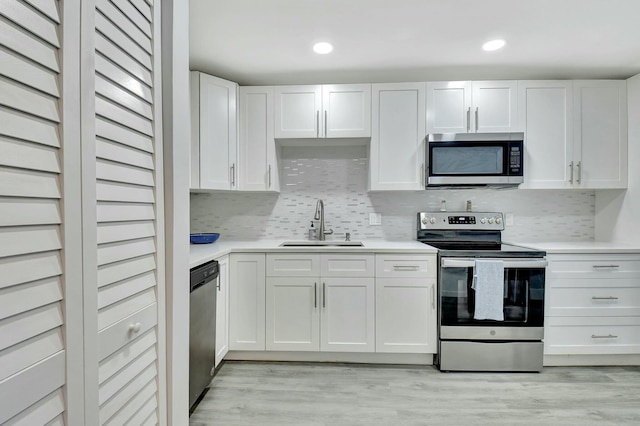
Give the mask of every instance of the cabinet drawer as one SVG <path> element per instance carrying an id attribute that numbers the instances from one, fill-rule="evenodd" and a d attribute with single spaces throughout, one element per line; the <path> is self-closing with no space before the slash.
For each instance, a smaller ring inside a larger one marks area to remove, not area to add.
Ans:
<path id="1" fill-rule="evenodd" d="M 598 255 L 562 256 L 548 256 L 549 263 L 548 272 L 550 277 L 601 278 L 640 278 L 640 258 L 636 255 Z"/>
<path id="2" fill-rule="evenodd" d="M 296 276 L 300 277 L 309 276 L 320 276 L 320 254 L 284 254 L 268 254 L 266 258 L 266 276 Z"/>
<path id="3" fill-rule="evenodd" d="M 157 322 L 157 304 L 153 303 L 145 308 L 104 329 L 99 332 L 99 357 L 101 361 L 119 348 L 141 336 L 148 330 L 155 326 Z"/>
<path id="4" fill-rule="evenodd" d="M 635 354 L 640 353 L 640 317 L 610 317 L 588 318 L 566 317 L 552 317 L 547 319 L 547 325 L 545 329 L 545 354 Z"/>
<path id="5" fill-rule="evenodd" d="M 334 254 L 322 254 L 320 259 L 321 265 L 321 277 L 374 277 L 375 269 L 374 265 L 375 259 L 374 254 L 369 254 L 357 255 L 336 253 Z"/>
<path id="6" fill-rule="evenodd" d="M 437 277 L 437 263 L 435 255 L 376 255 L 376 277 L 397 278 L 403 278 Z"/>
<path id="7" fill-rule="evenodd" d="M 588 280 L 567 280 L 567 286 L 559 287 L 563 283 L 558 283 L 549 291 L 549 308 L 546 315 L 554 316 L 640 316 L 640 287 L 635 280 L 611 280 L 611 285 L 603 287 L 580 287 L 573 285 L 575 281 L 579 284 L 583 284 Z"/>

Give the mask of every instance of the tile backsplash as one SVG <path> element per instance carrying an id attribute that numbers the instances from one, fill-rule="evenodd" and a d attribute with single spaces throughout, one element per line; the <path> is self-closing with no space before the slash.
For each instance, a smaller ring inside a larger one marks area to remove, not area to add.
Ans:
<path id="1" fill-rule="evenodd" d="M 417 211 L 439 211 L 443 199 L 449 211 L 463 211 L 469 199 L 475 211 L 500 211 L 514 215 L 514 222 L 503 231 L 503 239 L 507 241 L 585 241 L 594 239 L 595 192 L 591 190 L 540 190 L 494 189 L 367 192 L 368 166 L 367 146 L 282 147 L 279 168 L 281 193 L 249 193 L 241 192 L 191 193 L 191 232 L 221 232 L 221 238 L 232 240 L 275 239 L 305 239 L 318 199 L 324 200 L 326 227 L 334 230 L 334 235 L 328 238 L 343 239 L 345 232 L 350 232 L 353 240 L 386 240 L 399 241 L 415 239 Z M 374 212 L 382 215 L 382 225 L 369 225 L 369 214 Z"/>

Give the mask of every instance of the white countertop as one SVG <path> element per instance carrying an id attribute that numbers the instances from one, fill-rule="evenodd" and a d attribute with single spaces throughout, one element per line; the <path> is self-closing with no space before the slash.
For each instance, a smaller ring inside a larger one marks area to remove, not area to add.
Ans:
<path id="1" fill-rule="evenodd" d="M 280 247 L 282 243 L 289 240 L 263 240 L 241 241 L 229 241 L 219 240 L 211 244 L 190 244 L 190 269 L 206 262 L 223 256 L 232 252 L 241 252 L 245 253 L 258 252 L 291 252 L 314 253 L 332 252 L 351 253 L 412 253 L 433 254 L 437 253 L 437 249 L 428 245 L 415 241 L 400 242 L 396 241 L 362 241 L 363 247 L 352 246 L 344 247 L 329 246 L 315 247 Z"/>
<path id="2" fill-rule="evenodd" d="M 634 253 L 640 253 L 640 243 L 636 244 L 618 243 L 594 241 L 577 241 L 575 242 L 533 242 L 529 243 L 523 242 L 514 242 L 514 244 L 538 250 L 543 250 L 549 253 L 572 253 L 583 254 L 596 253 L 611 254 Z"/>

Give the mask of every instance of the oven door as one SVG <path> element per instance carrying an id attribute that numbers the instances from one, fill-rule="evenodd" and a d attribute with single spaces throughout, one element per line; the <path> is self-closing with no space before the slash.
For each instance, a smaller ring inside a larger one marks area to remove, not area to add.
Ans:
<path id="1" fill-rule="evenodd" d="M 442 257 L 440 263 L 439 291 L 440 333 L 441 339 L 516 340 L 540 340 L 543 336 L 544 312 L 544 289 L 546 260 L 542 258 L 501 259 L 504 263 L 504 296 L 503 303 L 504 321 L 474 319 L 475 303 L 475 292 L 472 288 L 475 260 L 471 258 L 452 258 Z"/>

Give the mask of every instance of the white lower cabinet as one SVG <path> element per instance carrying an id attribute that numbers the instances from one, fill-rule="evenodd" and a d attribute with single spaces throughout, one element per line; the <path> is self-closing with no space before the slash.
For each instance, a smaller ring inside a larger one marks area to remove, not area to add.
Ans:
<path id="1" fill-rule="evenodd" d="M 291 351 L 374 352 L 375 346 L 375 305 L 373 269 L 374 256 L 370 254 L 359 255 L 335 254 L 302 254 L 267 254 L 266 350 Z"/>
<path id="2" fill-rule="evenodd" d="M 216 303 L 216 338 L 215 346 L 216 350 L 215 361 L 215 366 L 217 367 L 229 350 L 229 255 L 222 258 L 218 259 L 219 265 L 219 274 Z"/>
<path id="3" fill-rule="evenodd" d="M 376 352 L 399 353 L 437 353 L 437 326 L 436 255 L 376 255 Z"/>
<path id="4" fill-rule="evenodd" d="M 619 355 L 640 354 L 640 255 L 636 254 L 548 254 L 549 265 L 547 271 L 545 306 L 545 355 Z"/>
<path id="5" fill-rule="evenodd" d="M 265 253 L 252 254 L 234 253 L 229 256 L 230 269 L 229 308 L 229 350 L 265 350 Z"/>

